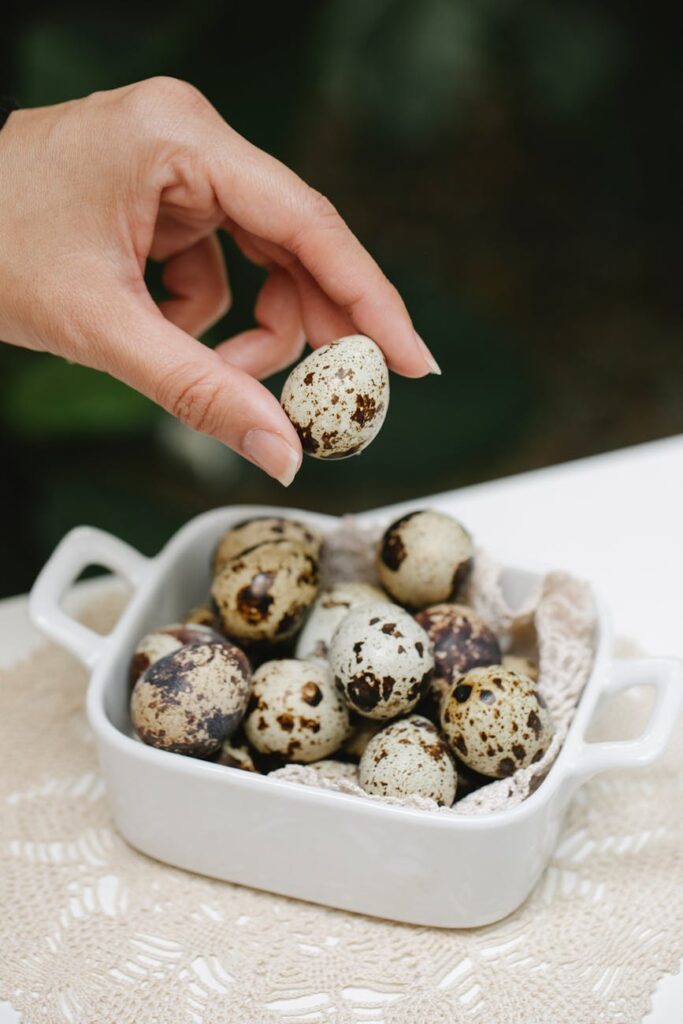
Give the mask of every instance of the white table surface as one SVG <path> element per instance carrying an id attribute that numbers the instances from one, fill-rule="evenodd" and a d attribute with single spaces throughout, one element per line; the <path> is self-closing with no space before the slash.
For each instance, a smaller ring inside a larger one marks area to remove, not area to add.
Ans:
<path id="1" fill-rule="evenodd" d="M 611 608 L 617 635 L 632 637 L 650 654 L 683 654 L 683 437 L 677 437 L 464 489 L 437 498 L 440 505 L 447 505 L 474 531 L 478 542 L 510 563 L 562 567 L 591 579 Z M 28 620 L 24 596 L 0 602 L 0 666 L 9 666 L 44 642 Z M 653 998 L 653 1007 L 642 1024 L 680 1024 L 683 1020 L 683 972 L 661 979 Z M 19 1024 L 21 1018 L 8 1003 L 0 1002 L 0 1024 Z M 102 584 L 95 580 L 85 586 L 95 588 Z"/>

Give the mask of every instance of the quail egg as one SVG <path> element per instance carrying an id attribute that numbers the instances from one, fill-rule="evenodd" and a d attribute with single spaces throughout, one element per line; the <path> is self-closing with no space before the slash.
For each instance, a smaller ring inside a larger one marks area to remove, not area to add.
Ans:
<path id="1" fill-rule="evenodd" d="M 431 641 L 421 626 L 403 608 L 383 602 L 363 605 L 350 611 L 336 630 L 330 646 L 329 661 L 338 688 L 350 706 L 364 716 L 376 719 L 388 719 L 408 712 L 415 706 L 425 690 L 434 665 Z"/>
<path id="2" fill-rule="evenodd" d="M 310 765 L 321 778 L 335 782 L 343 780 L 351 781 L 358 784 L 358 765 L 347 762 L 344 762 L 332 759 L 326 759 L 314 763 Z"/>
<path id="3" fill-rule="evenodd" d="M 401 797 L 416 795 L 431 798 L 441 805 L 450 806 L 454 802 L 457 785 L 457 773 L 448 747 L 432 722 L 418 715 L 417 714 L 388 725 L 369 742 L 360 760 L 359 771 L 360 784 L 365 792 L 382 796 Z"/>
<path id="4" fill-rule="evenodd" d="M 375 438 L 383 423 L 389 403 L 389 375 L 383 354 L 374 341 L 364 335 L 353 335 L 317 349 L 293 369 L 286 381 L 282 392 L 281 403 L 300 438 L 304 452 L 318 459 L 341 459 L 359 453 Z"/>
<path id="5" fill-rule="evenodd" d="M 130 707 L 132 723 L 143 742 L 166 750 L 197 757 L 208 757 L 221 747 L 223 740 L 235 731 L 245 711 L 250 691 L 250 665 L 244 653 L 232 644 L 223 641 L 203 643 L 182 647 L 152 664 L 137 681 L 132 693 Z"/>
<path id="6" fill-rule="evenodd" d="M 147 668 L 164 656 L 189 644 L 212 642 L 224 642 L 224 637 L 213 629 L 206 625 L 196 623 L 190 624 L 174 623 L 145 635 L 136 646 L 130 665 L 130 680 L 133 685 Z"/>
<path id="7" fill-rule="evenodd" d="M 322 592 L 317 598 L 298 640 L 295 653 L 297 658 L 317 657 L 326 658 L 332 637 L 337 627 L 351 608 L 369 602 L 385 601 L 391 603 L 389 598 L 377 587 L 364 582 L 342 582 Z"/>
<path id="8" fill-rule="evenodd" d="M 183 623 L 187 625 L 202 625 L 218 631 L 220 625 L 217 619 L 215 611 L 209 602 L 193 607 L 187 612 L 183 618 Z"/>
<path id="9" fill-rule="evenodd" d="M 237 740 L 233 735 L 224 740 L 217 754 L 213 759 L 216 763 L 229 767 L 232 767 L 255 773 L 259 770 L 256 767 L 251 753 L 246 742 Z"/>
<path id="10" fill-rule="evenodd" d="M 387 724 L 383 720 L 370 719 L 352 715 L 352 732 L 342 747 L 343 752 L 351 758 L 359 759 L 362 755 L 369 741 Z"/>
<path id="11" fill-rule="evenodd" d="M 528 657 L 512 654 L 505 654 L 502 659 L 503 666 L 519 674 L 525 675 L 533 681 L 537 682 L 539 678 L 539 672 L 538 665 Z"/>
<path id="12" fill-rule="evenodd" d="M 410 513 L 393 523 L 385 532 L 380 542 L 377 554 L 377 568 L 381 584 L 396 601 L 410 608 L 419 609 L 429 605 L 456 599 L 469 575 L 473 559 L 473 546 L 470 536 L 457 520 L 441 512 L 427 510 Z"/>
<path id="13" fill-rule="evenodd" d="M 466 766 L 486 776 L 500 778 L 512 775 L 517 769 L 526 767 L 540 759 L 546 751 L 553 736 L 553 726 L 545 701 L 535 688 L 532 680 L 500 665 L 474 668 L 459 678 L 442 706 L 441 723 L 444 734 L 451 748 Z"/>
<path id="14" fill-rule="evenodd" d="M 308 609 L 316 597 L 318 586 L 318 564 L 302 544 L 294 541 L 280 540 L 261 544 L 238 555 L 227 561 L 213 580 L 212 593 L 222 626 L 227 635 L 243 642 L 278 641 L 288 638 L 297 632 Z"/>
<path id="15" fill-rule="evenodd" d="M 496 635 L 473 610 L 463 605 L 443 603 L 428 607 L 416 615 L 416 619 L 425 630 L 433 643 L 435 664 L 434 671 L 426 696 L 435 710 L 439 709 L 435 720 L 438 721 L 441 699 L 450 691 L 452 684 L 457 677 L 475 667 L 501 663 L 501 651 Z"/>
<path id="16" fill-rule="evenodd" d="M 255 517 L 237 524 L 224 533 L 218 543 L 213 556 L 213 575 L 218 574 L 229 560 L 255 546 L 266 542 L 285 540 L 299 542 L 315 560 L 319 560 L 322 540 L 319 534 L 313 529 L 297 520 L 280 517 Z"/>
<path id="17" fill-rule="evenodd" d="M 291 761 L 307 763 L 324 758 L 338 750 L 350 732 L 350 722 L 348 709 L 336 690 L 327 666 L 320 662 L 283 659 L 264 663 L 254 674 L 252 696 L 244 725 L 245 737 L 256 749 L 265 754 L 278 754 Z"/>

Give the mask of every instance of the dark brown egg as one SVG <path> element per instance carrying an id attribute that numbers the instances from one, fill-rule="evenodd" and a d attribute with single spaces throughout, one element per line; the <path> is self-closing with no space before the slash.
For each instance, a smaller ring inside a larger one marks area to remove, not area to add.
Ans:
<path id="1" fill-rule="evenodd" d="M 224 740 L 235 732 L 245 712 L 250 692 L 250 665 L 243 652 L 233 644 L 222 641 L 186 646 L 154 662 L 137 681 L 133 690 L 130 707 L 132 723 L 140 739 L 149 745 L 173 752 L 199 757 L 208 757 L 219 749 Z"/>
<path id="2" fill-rule="evenodd" d="M 146 634 L 139 642 L 135 649 L 130 668 L 130 681 L 132 686 L 146 669 L 161 658 L 187 645 L 191 644 L 224 641 L 224 637 L 208 625 L 196 623 L 174 623 L 167 626 Z"/>
<path id="3" fill-rule="evenodd" d="M 489 777 L 502 778 L 541 759 L 553 738 L 553 724 L 545 702 L 531 679 L 498 665 L 472 669 L 456 681 L 449 695 L 442 705 L 441 724 L 443 733 L 456 756 L 471 769 Z"/>
<path id="4" fill-rule="evenodd" d="M 285 640 L 298 632 L 318 590 L 318 563 L 299 542 L 285 540 L 261 544 L 229 560 L 213 580 L 212 595 L 225 633 L 239 642 L 250 644 L 266 641 L 271 643 Z"/>

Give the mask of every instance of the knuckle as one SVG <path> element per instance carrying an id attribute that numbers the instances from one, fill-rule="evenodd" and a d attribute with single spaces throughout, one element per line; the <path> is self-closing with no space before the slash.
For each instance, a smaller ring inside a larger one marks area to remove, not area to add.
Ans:
<path id="1" fill-rule="evenodd" d="M 221 389 L 211 372 L 199 371 L 194 367 L 182 366 L 175 370 L 162 381 L 158 390 L 158 402 L 179 420 L 192 429 L 205 434 L 214 435 L 218 432 L 220 421 Z"/>
<path id="2" fill-rule="evenodd" d="M 308 197 L 309 215 L 312 221 L 319 226 L 335 227 L 339 225 L 340 217 L 335 207 L 328 197 L 314 189 L 310 189 Z"/>
<path id="3" fill-rule="evenodd" d="M 296 260 L 309 241 L 312 232 L 329 231 L 338 231 L 343 225 L 343 221 L 332 202 L 323 194 L 312 188 L 308 188 L 300 209 L 298 221 L 289 235 L 284 241 L 284 246 Z"/>
<path id="4" fill-rule="evenodd" d="M 178 112 L 185 112 L 208 106 L 208 101 L 198 89 L 186 81 L 168 76 L 156 76 L 137 83 L 126 94 L 127 103 L 132 107 L 134 114 L 146 119 L 167 110 L 176 117 Z"/>

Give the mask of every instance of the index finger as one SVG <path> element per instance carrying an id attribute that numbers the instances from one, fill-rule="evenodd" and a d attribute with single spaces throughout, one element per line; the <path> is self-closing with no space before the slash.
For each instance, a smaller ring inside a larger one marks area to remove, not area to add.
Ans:
<path id="1" fill-rule="evenodd" d="M 211 143 L 207 148 L 212 185 L 222 209 L 231 220 L 253 234 L 276 244 L 288 252 L 308 270 L 331 300 L 349 315 L 359 332 L 368 335 L 379 345 L 392 369 L 408 377 L 440 372 L 435 360 L 415 330 L 401 297 L 328 200 L 314 190 L 282 163 L 251 144 L 223 123 L 222 129 L 212 128 Z"/>

